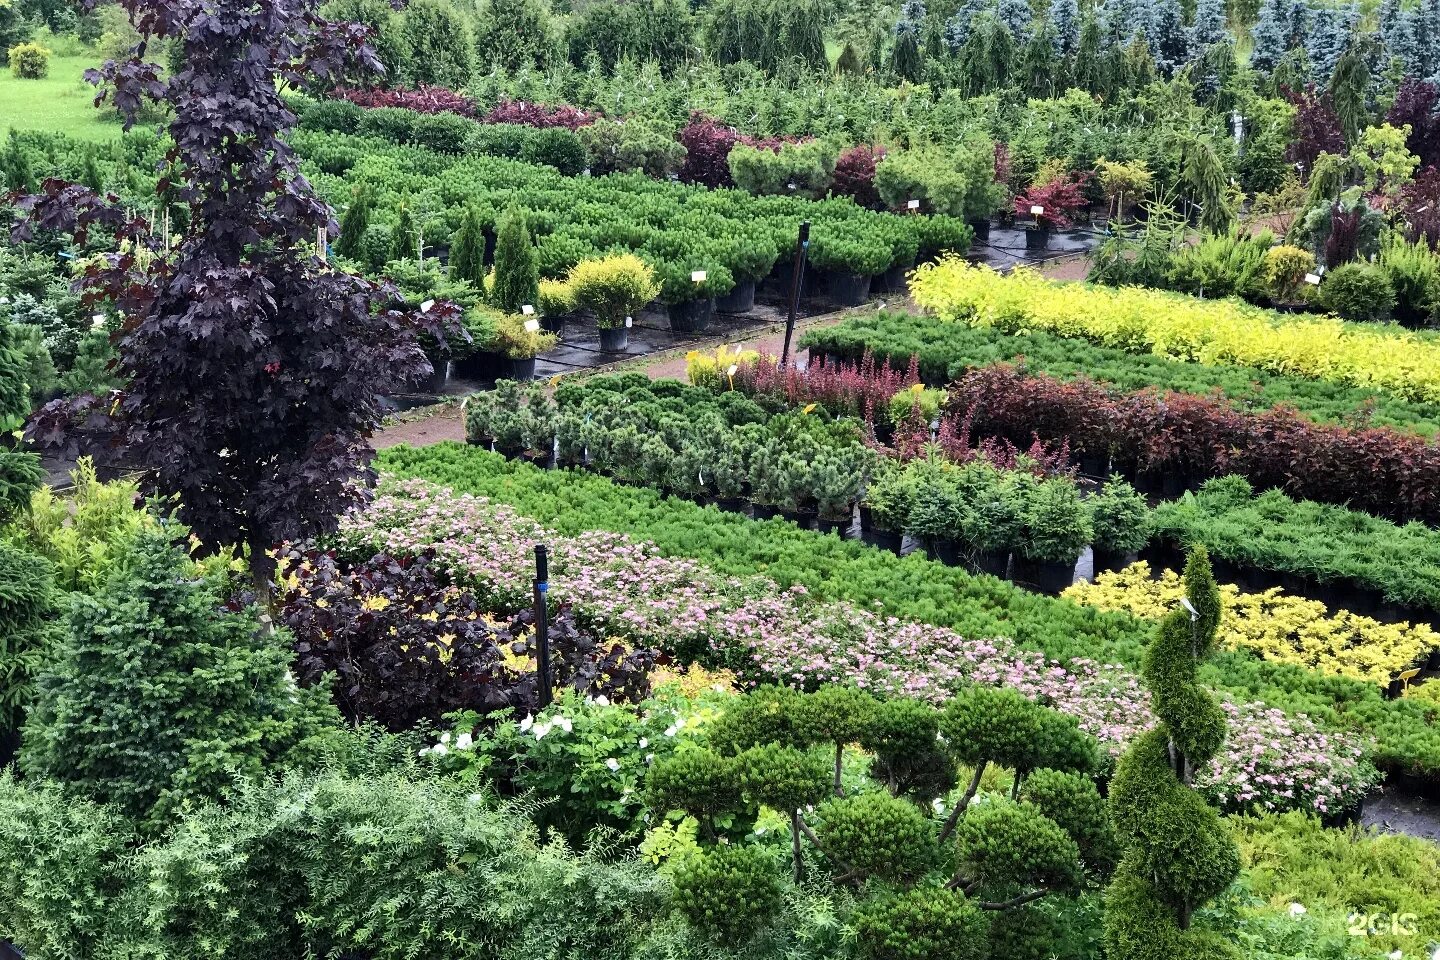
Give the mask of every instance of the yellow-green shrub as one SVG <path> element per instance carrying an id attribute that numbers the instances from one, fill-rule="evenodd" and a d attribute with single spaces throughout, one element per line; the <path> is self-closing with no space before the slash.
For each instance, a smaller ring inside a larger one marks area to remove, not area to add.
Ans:
<path id="1" fill-rule="evenodd" d="M 13 75 L 20 79 L 42 79 L 48 76 L 52 51 L 37 43 L 30 42 L 17 45 L 8 49 L 8 61 Z"/>
<path id="2" fill-rule="evenodd" d="M 571 287 L 577 306 L 594 312 L 601 329 L 622 327 L 627 319 L 660 294 L 652 267 L 633 254 L 618 254 L 601 258 L 582 260 L 571 269 L 566 281 Z"/>
<path id="3" fill-rule="evenodd" d="M 1440 341 L 1423 335 L 1324 318 L 1281 315 L 1233 300 L 1203 300 L 1164 291 L 1052 282 L 1023 267 L 1004 276 L 986 267 L 975 267 L 954 256 L 918 268 L 910 284 L 914 301 L 948 321 L 1013 332 L 1040 329 L 1121 349 L 1207 363 L 1244 364 L 1279 373 L 1379 389 L 1411 400 L 1440 401 Z"/>
<path id="4" fill-rule="evenodd" d="M 1269 660 L 1300 665 L 1324 672 L 1385 685 L 1398 673 L 1410 667 L 1440 644 L 1440 636 L 1426 624 L 1384 623 L 1342 610 L 1331 613 L 1319 602 L 1283 594 L 1278 588 L 1259 593 L 1243 593 L 1230 584 L 1221 586 L 1223 613 L 1218 639 L 1228 647 L 1247 649 Z M 1092 584 L 1075 584 L 1063 596 L 1081 604 L 1108 610 L 1123 610 L 1146 619 L 1159 620 L 1178 607 L 1185 590 L 1177 573 L 1166 570 L 1159 579 L 1151 579 L 1149 566 L 1142 561 L 1118 572 L 1103 574 Z"/>

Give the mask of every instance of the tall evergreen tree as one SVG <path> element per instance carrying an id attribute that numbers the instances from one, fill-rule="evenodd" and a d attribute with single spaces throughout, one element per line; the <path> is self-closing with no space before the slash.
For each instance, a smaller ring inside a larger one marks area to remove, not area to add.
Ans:
<path id="1" fill-rule="evenodd" d="M 926 11 L 923 0 L 905 0 L 894 30 L 894 45 L 892 55 L 892 69 L 897 77 L 912 82 L 918 82 L 923 78 L 922 35 Z"/>
<path id="2" fill-rule="evenodd" d="M 419 259 L 419 231 L 408 203 L 401 205 L 397 221 L 392 232 L 389 259 L 393 261 L 412 259 Z"/>
<path id="3" fill-rule="evenodd" d="M 1017 44 L 1024 43 L 1031 33 L 1029 29 L 1034 17 L 1028 0 L 998 0 L 995 17 L 1003 24 Z"/>
<path id="4" fill-rule="evenodd" d="M 1202 56 L 1206 48 L 1226 41 L 1230 38 L 1226 27 L 1225 0 L 1197 0 L 1194 20 L 1190 30 L 1191 58 L 1196 59 Z"/>
<path id="5" fill-rule="evenodd" d="M 965 46 L 981 17 L 987 14 L 994 5 L 988 0 L 961 0 L 956 11 L 945 25 L 945 41 L 952 51 L 958 51 Z"/>
<path id="6" fill-rule="evenodd" d="M 1258 20 L 1251 31 L 1252 48 L 1250 64 L 1256 70 L 1267 73 L 1273 70 L 1288 50 L 1289 36 L 1289 0 L 1263 0 Z"/>
<path id="7" fill-rule="evenodd" d="M 505 313 L 518 314 L 524 305 L 534 305 L 538 299 L 539 264 L 537 251 L 533 243 L 522 212 L 511 207 L 502 214 L 497 225 L 494 287 L 490 294 L 489 301 Z"/>
<path id="8" fill-rule="evenodd" d="M 1311 11 L 1309 26 L 1305 36 L 1304 47 L 1311 64 L 1314 79 L 1323 85 L 1329 81 L 1340 58 L 1351 45 L 1359 17 L 1358 8 L 1352 7 L 1318 7 Z"/>
<path id="9" fill-rule="evenodd" d="M 1105 934 L 1108 955 L 1128 960 L 1239 959 L 1241 952 L 1215 934 L 1190 926 L 1196 909 L 1225 890 L 1240 872 L 1239 851 L 1218 814 L 1193 787 L 1193 776 L 1216 754 L 1226 735 L 1226 716 L 1198 678 L 1198 666 L 1213 653 L 1221 612 L 1220 598 L 1204 548 L 1195 548 L 1185 567 L 1186 606 L 1172 611 L 1161 624 L 1144 657 L 1141 669 L 1159 721 L 1156 728 L 1136 739 L 1117 764 L 1110 791 L 1111 812 L 1124 854 L 1106 895 Z"/>
<path id="10" fill-rule="evenodd" d="M 1022 51 L 1020 72 L 1026 91 L 1032 97 L 1052 98 L 1065 88 L 1066 83 L 1064 64 L 1057 61 L 1055 54 L 1056 43 L 1054 27 L 1046 21 L 1038 21 Z"/>
<path id="11" fill-rule="evenodd" d="M 1081 22 L 1080 9 L 1077 0 L 1051 0 L 1049 11 L 1049 22 L 1052 29 L 1053 49 L 1057 55 L 1067 58 L 1075 56 L 1080 45 Z"/>
<path id="12" fill-rule="evenodd" d="M 1329 89 L 1347 144 L 1353 145 L 1363 129 L 1369 125 L 1369 113 L 1367 99 L 1371 77 L 1369 68 L 1359 50 L 1353 47 L 1343 53 L 1335 65 Z"/>
<path id="13" fill-rule="evenodd" d="M 1162 75 L 1170 77 L 1190 60 L 1189 33 L 1185 26 L 1180 0 L 1155 0 L 1152 8 L 1154 12 L 1152 20 L 1153 32 L 1148 38 L 1151 51 L 1157 68 Z"/>
<path id="14" fill-rule="evenodd" d="M 1104 82 L 1103 49 L 1102 29 L 1097 14 L 1093 10 L 1083 16 L 1079 42 L 1076 51 L 1074 73 L 1074 83 L 1082 89 L 1096 95 L 1103 95 L 1108 93 Z"/>
<path id="15" fill-rule="evenodd" d="M 483 225 L 479 211 L 472 206 L 467 208 L 464 218 L 452 241 L 448 266 L 450 278 L 471 283 L 478 290 L 483 290 L 486 272 L 484 261 L 485 238 Z"/>

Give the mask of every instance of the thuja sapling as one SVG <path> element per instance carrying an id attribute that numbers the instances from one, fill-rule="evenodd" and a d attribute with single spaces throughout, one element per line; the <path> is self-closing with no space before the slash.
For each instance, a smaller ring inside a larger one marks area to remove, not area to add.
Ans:
<path id="1" fill-rule="evenodd" d="M 146 100 L 169 108 L 170 164 L 156 191 L 183 204 L 185 228 L 174 244 L 159 250 L 150 225 L 85 187 L 49 179 L 39 195 L 24 197 L 11 239 L 24 243 L 38 230 L 70 233 L 83 245 L 94 230 L 157 252 L 144 271 L 129 254 L 108 254 L 79 282 L 89 297 L 108 300 L 128 321 L 117 340 L 117 367 L 128 386 L 116 394 L 53 402 L 31 423 L 30 437 L 44 446 L 74 454 L 83 445 L 141 469 L 143 490 L 178 502 L 179 516 L 207 553 L 247 552 L 257 597 L 271 597 L 274 543 L 330 532 L 344 511 L 364 498 L 372 453 L 366 440 L 382 417 L 381 397 L 427 377 L 431 368 L 416 338 L 421 330 L 440 340 L 453 325 L 454 311 L 443 302 L 419 312 L 401 310 L 394 289 L 332 269 L 315 254 L 316 233 L 336 234 L 332 213 L 301 174 L 284 134 L 297 123 L 281 91 L 331 84 L 344 72 L 379 68 L 362 27 L 325 21 L 318 0 L 270 0 L 218 5 L 197 0 L 121 0 L 141 37 L 130 53 L 87 73 L 132 125 Z M 165 72 L 144 55 L 162 42 L 173 49 L 176 69 Z"/>

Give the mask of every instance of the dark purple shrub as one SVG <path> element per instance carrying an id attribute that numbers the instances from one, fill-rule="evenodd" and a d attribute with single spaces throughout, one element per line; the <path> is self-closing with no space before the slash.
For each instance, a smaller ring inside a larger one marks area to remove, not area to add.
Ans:
<path id="1" fill-rule="evenodd" d="M 1285 97 L 1296 109 L 1294 138 L 1286 150 L 1286 158 L 1290 163 L 1301 163 L 1307 173 L 1313 169 L 1316 158 L 1322 153 L 1341 155 L 1346 152 L 1343 129 L 1329 91 L 1319 90 L 1314 84 L 1310 84 L 1302 91 L 1284 90 Z"/>
<path id="2" fill-rule="evenodd" d="M 493 124 L 517 124 L 540 128 L 563 127 L 573 131 L 594 122 L 598 115 L 566 105 L 551 107 L 531 102 L 506 100 L 499 103 L 483 118 L 483 122 Z"/>
<path id="3" fill-rule="evenodd" d="M 1440 250 L 1440 170 L 1432 166 L 1419 171 L 1412 181 L 1401 188 L 1398 204 L 1399 219 L 1406 224 L 1409 238 L 1413 241 L 1423 236 L 1432 249 Z"/>
<path id="4" fill-rule="evenodd" d="M 330 92 L 331 98 L 342 99 L 367 108 L 385 107 L 406 109 L 421 113 L 432 114 L 446 112 L 473 118 L 476 106 L 468 97 L 442 87 L 422 86 L 414 91 L 403 88 L 385 89 L 364 89 L 339 87 Z"/>
<path id="5" fill-rule="evenodd" d="M 851 197 L 862 206 L 873 209 L 879 209 L 884 205 L 874 186 L 876 164 L 887 154 L 883 146 L 857 145 L 840 152 L 835 167 L 831 190 L 834 195 Z"/>
<path id="6" fill-rule="evenodd" d="M 1440 116 L 1437 112 L 1437 106 L 1440 102 L 1440 89 L 1430 82 L 1408 78 L 1402 82 L 1392 106 L 1385 118 L 1385 122 L 1397 128 L 1409 123 L 1411 132 L 1407 142 L 1408 149 L 1420 159 L 1422 168 L 1440 165 Z"/>
<path id="7" fill-rule="evenodd" d="M 1327 266 L 1333 268 L 1353 260 L 1358 256 L 1359 230 L 1365 208 L 1358 206 L 1349 211 L 1342 211 L 1337 204 L 1332 207 L 1330 232 L 1325 242 L 1324 261 Z"/>
<path id="8" fill-rule="evenodd" d="M 713 188 L 734 186 L 728 163 L 729 153 L 741 139 L 737 131 L 702 113 L 692 113 L 689 123 L 679 132 L 679 139 L 687 153 L 678 177 L 684 182 L 704 185 Z"/>

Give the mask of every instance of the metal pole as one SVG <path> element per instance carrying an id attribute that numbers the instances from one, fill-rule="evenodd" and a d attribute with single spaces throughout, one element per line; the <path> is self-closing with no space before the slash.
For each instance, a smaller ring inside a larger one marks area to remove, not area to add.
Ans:
<path id="1" fill-rule="evenodd" d="M 808 251 L 810 224 L 808 220 L 800 223 L 795 253 L 785 335 L 781 360 L 782 367 L 789 364 L 791 346 L 804 272 Z"/>
<path id="2" fill-rule="evenodd" d="M 550 705 L 552 698 L 551 660 L 548 633 L 548 612 L 546 604 L 546 594 L 548 590 L 548 553 L 545 545 L 537 545 L 535 549 L 536 575 L 533 586 L 534 593 L 535 626 L 539 688 L 538 693 L 538 706 L 542 709 Z"/>

